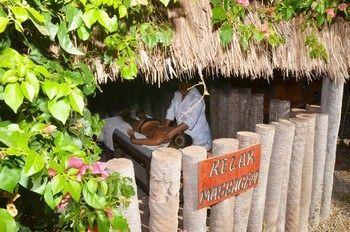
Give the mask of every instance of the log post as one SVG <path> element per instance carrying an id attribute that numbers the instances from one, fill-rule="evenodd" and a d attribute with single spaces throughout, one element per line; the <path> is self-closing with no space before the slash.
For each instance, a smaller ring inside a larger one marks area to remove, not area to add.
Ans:
<path id="1" fill-rule="evenodd" d="M 250 131 L 254 131 L 256 127 L 255 125 L 258 124 L 263 123 L 264 111 L 264 94 L 252 94 L 251 99 L 251 107 L 250 126 Z"/>
<path id="2" fill-rule="evenodd" d="M 288 132 L 285 137 L 286 141 L 285 140 L 284 155 L 282 161 L 280 165 L 285 166 L 285 169 L 281 179 L 282 179 L 282 185 L 281 192 L 279 209 L 277 227 L 277 231 L 284 231 L 285 229 L 286 210 L 287 198 L 288 185 L 289 181 L 289 176 L 291 159 L 293 143 L 294 136 L 295 130 L 295 125 L 294 123 L 284 119 L 280 119 L 278 122 L 288 127 Z"/>
<path id="3" fill-rule="evenodd" d="M 328 114 L 329 118 L 328 124 L 327 141 L 327 150 L 325 167 L 324 174 L 324 182 L 322 199 L 321 214 L 321 218 L 328 218 L 330 214 L 331 204 L 331 198 L 333 186 L 333 182 L 334 168 L 336 155 L 337 141 L 338 135 L 341 116 L 341 112 L 342 102 L 344 83 L 336 83 L 328 78 L 327 77 L 323 79 L 322 89 L 321 106 L 322 113 Z"/>
<path id="4" fill-rule="evenodd" d="M 275 128 L 275 134 L 270 163 L 267 186 L 266 195 L 264 215 L 264 222 L 266 231 L 270 231 L 273 232 L 277 230 L 277 224 L 279 211 L 281 192 L 283 184 L 283 176 L 286 171 L 286 166 L 281 165 L 284 159 L 285 153 L 285 148 L 289 146 L 289 138 L 292 128 L 282 123 L 273 122 L 271 123 Z"/>
<path id="5" fill-rule="evenodd" d="M 189 232 L 206 232 L 206 222 L 207 210 L 206 208 L 198 210 L 198 163 L 203 160 L 207 158 L 207 152 L 206 148 L 199 146 L 190 146 L 182 150 L 183 156 L 183 194 L 184 198 L 183 211 L 183 229 Z"/>
<path id="6" fill-rule="evenodd" d="M 248 227 L 248 225 L 250 210 L 251 202 L 253 193 L 253 189 L 250 189 L 246 191 L 235 197 L 234 212 L 234 222 L 233 231 L 236 232 L 246 231 Z M 244 148 L 254 144 L 259 143 L 259 135 L 255 133 L 251 132 L 244 131 L 240 131 L 238 132 L 237 133 L 237 137 L 236 137 L 239 142 L 239 149 Z"/>
<path id="7" fill-rule="evenodd" d="M 137 193 L 137 188 L 135 180 L 135 176 L 133 164 L 131 160 L 123 158 L 118 158 L 120 159 L 113 159 L 108 161 L 106 167 L 107 170 L 113 172 L 118 172 L 123 177 L 127 177 L 131 179 L 131 185 L 132 185 L 134 189 L 135 195 L 130 198 L 130 202 L 128 207 L 123 212 L 124 216 L 128 223 L 130 230 L 134 232 L 141 232 L 141 223 Z"/>
<path id="8" fill-rule="evenodd" d="M 289 179 L 287 196 L 286 217 L 286 224 L 285 229 L 287 232 L 291 232 L 298 231 L 299 225 L 300 200 L 302 179 L 302 175 L 303 161 L 305 153 L 305 149 L 307 128 L 308 123 L 307 119 L 299 118 L 292 118 L 289 120 L 295 124 L 295 130 L 293 143 L 291 160 L 290 167 Z"/>
<path id="9" fill-rule="evenodd" d="M 271 99 L 270 101 L 269 112 L 269 122 L 277 121 L 279 119 L 289 119 L 290 115 L 290 101 L 284 100 L 275 99 Z"/>
<path id="10" fill-rule="evenodd" d="M 291 110 L 290 117 L 293 118 L 297 116 L 295 115 L 302 113 L 306 113 L 306 110 L 304 109 L 296 108 L 292 108 Z"/>
<path id="11" fill-rule="evenodd" d="M 320 221 L 320 216 L 321 204 L 323 185 L 323 179 L 324 171 L 326 156 L 327 138 L 328 122 L 328 114 L 316 114 L 315 140 L 313 167 L 312 193 L 311 203 L 310 205 L 309 224 L 312 226 L 316 226 Z"/>
<path id="12" fill-rule="evenodd" d="M 301 192 L 300 205 L 299 230 L 300 232 L 308 231 L 308 220 L 311 200 L 312 188 L 313 168 L 314 146 L 315 127 L 316 117 L 314 114 L 298 114 L 297 117 L 300 118 L 304 118 L 308 120 L 307 132 L 306 141 L 305 153 L 303 161 L 302 180 Z"/>
<path id="13" fill-rule="evenodd" d="M 230 88 L 228 91 L 228 100 L 227 121 L 227 137 L 232 138 L 236 136 L 237 131 L 241 130 L 240 129 L 240 93 L 239 89 L 235 88 Z M 222 113 L 217 109 L 215 109 L 217 113 Z"/>
<path id="14" fill-rule="evenodd" d="M 249 88 L 241 88 L 239 89 L 240 95 L 240 108 L 239 106 L 240 112 L 240 130 L 244 131 L 250 129 L 250 120 L 249 120 L 251 113 L 251 89 Z"/>
<path id="15" fill-rule="evenodd" d="M 149 227 L 151 232 L 168 231 L 177 231 L 178 225 L 179 195 L 180 190 L 181 168 L 181 152 L 172 148 L 161 148 L 154 151 L 152 155 L 150 177 L 149 211 L 150 209 Z"/>
<path id="16" fill-rule="evenodd" d="M 275 128 L 271 125 L 263 124 L 257 124 L 255 128 L 255 132 L 260 135 L 260 141 L 262 150 L 261 151 L 261 157 L 260 168 L 257 187 L 253 191 L 252 202 L 251 206 L 247 231 L 252 232 L 259 231 L 263 231 L 263 221 L 264 211 L 266 192 L 267 181 L 271 155 L 275 132 Z"/>
<path id="17" fill-rule="evenodd" d="M 321 107 L 318 105 L 314 105 L 306 104 L 306 112 L 309 113 L 321 113 Z"/>
<path id="18" fill-rule="evenodd" d="M 231 197 L 211 207 L 210 216 L 210 221 L 209 232 L 232 232 L 233 226 L 233 214 L 235 198 Z M 221 155 L 236 151 L 238 148 L 238 140 L 229 138 L 224 138 L 220 139 L 217 139 L 213 141 L 212 155 L 214 156 Z"/>

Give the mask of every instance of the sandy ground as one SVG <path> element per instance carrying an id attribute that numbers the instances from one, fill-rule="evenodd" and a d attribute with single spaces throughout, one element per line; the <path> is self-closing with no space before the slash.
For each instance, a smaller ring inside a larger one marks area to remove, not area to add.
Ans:
<path id="1" fill-rule="evenodd" d="M 315 228 L 310 228 L 310 231 L 315 232 L 345 232 L 350 231 L 350 148 L 349 144 L 345 145 L 343 144 L 338 146 L 336 165 L 333 194 L 332 199 L 332 212 L 331 217 L 323 221 Z M 138 196 L 140 204 L 140 208 L 142 224 L 142 231 L 146 232 L 149 231 L 148 226 L 149 213 L 148 206 L 148 198 L 146 194 L 140 189 L 138 189 Z M 179 229 L 182 225 L 181 209 L 180 208 L 179 217 Z"/>

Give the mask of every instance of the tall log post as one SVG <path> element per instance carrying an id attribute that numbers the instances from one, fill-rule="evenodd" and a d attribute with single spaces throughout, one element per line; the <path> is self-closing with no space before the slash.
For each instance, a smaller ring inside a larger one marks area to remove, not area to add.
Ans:
<path id="1" fill-rule="evenodd" d="M 234 212 L 234 221 L 233 232 L 237 232 L 246 231 L 248 227 L 248 225 L 250 210 L 251 202 L 253 193 L 253 189 L 250 189 L 246 191 L 235 197 Z M 239 149 L 244 148 L 259 142 L 259 135 L 255 133 L 251 132 L 244 131 L 241 131 L 237 132 L 237 137 L 236 137 L 239 142 Z"/>
<path id="2" fill-rule="evenodd" d="M 263 123 L 264 111 L 264 94 L 252 94 L 251 97 L 251 107 L 250 126 L 250 131 L 254 131 L 255 127 L 256 124 L 260 124 Z"/>
<path id="3" fill-rule="evenodd" d="M 240 93 L 239 89 L 235 88 L 230 88 L 228 91 L 228 100 L 227 121 L 227 137 L 232 138 L 236 136 L 237 131 L 241 130 L 240 129 L 240 116 L 241 118 L 240 111 Z M 222 112 L 219 112 L 216 108 L 216 112 L 220 113 Z"/>
<path id="4" fill-rule="evenodd" d="M 213 138 L 217 138 L 218 136 L 218 112 L 219 112 L 217 104 L 218 104 L 218 90 L 216 86 L 212 86 L 210 93 L 210 126 Z"/>
<path id="5" fill-rule="evenodd" d="M 251 113 L 251 89 L 249 88 L 241 88 L 239 89 L 240 93 L 240 130 L 244 131 L 250 129 L 250 120 L 249 120 Z"/>
<path id="6" fill-rule="evenodd" d="M 306 104 L 306 112 L 309 113 L 321 113 L 321 107 L 318 105 L 314 105 Z"/>
<path id="7" fill-rule="evenodd" d="M 206 208 L 198 210 L 198 163 L 203 160 L 207 158 L 207 152 L 206 148 L 198 146 L 190 146 L 182 150 L 183 156 L 183 194 L 184 198 L 183 211 L 183 222 L 184 228 L 182 228 L 188 232 L 206 232 L 206 222 L 207 210 Z"/>
<path id="8" fill-rule="evenodd" d="M 120 173 L 121 176 L 130 178 L 131 180 L 131 185 L 132 185 L 134 189 L 135 195 L 130 198 L 130 202 L 127 208 L 123 211 L 124 216 L 128 223 L 130 230 L 134 232 L 141 232 L 141 223 L 139 207 L 138 199 L 137 194 L 137 188 L 135 180 L 135 176 L 133 164 L 131 160 L 123 158 L 118 158 L 120 159 L 113 159 L 108 161 L 106 167 L 107 170 L 112 172 L 116 172 Z"/>
<path id="9" fill-rule="evenodd" d="M 150 209 L 149 227 L 151 232 L 168 231 L 177 231 L 178 224 L 179 197 L 181 173 L 181 152 L 172 148 L 161 148 L 154 151 L 152 155 L 150 177 L 149 211 Z"/>
<path id="10" fill-rule="evenodd" d="M 274 140 L 275 130 L 274 126 L 265 124 L 257 124 L 255 127 L 255 131 L 260 137 L 261 149 L 262 147 L 261 154 L 261 158 L 259 174 L 257 187 L 253 190 L 252 203 L 251 205 L 249 218 L 248 227 L 247 231 L 252 232 L 259 231 L 263 231 L 263 221 L 264 211 L 268 174 L 270 163 L 270 159 L 272 151 L 273 142 Z"/>
<path id="11" fill-rule="evenodd" d="M 298 114 L 297 117 L 304 118 L 308 120 L 307 132 L 306 143 L 305 153 L 303 161 L 302 182 L 300 204 L 299 230 L 301 232 L 308 231 L 308 220 L 311 200 L 312 188 L 313 168 L 314 146 L 315 127 L 316 117 L 314 114 Z"/>
<path id="12" fill-rule="evenodd" d="M 285 231 L 286 208 L 287 200 L 287 193 L 288 189 L 289 177 L 291 158 L 295 129 L 295 125 L 294 123 L 284 119 L 279 119 L 279 123 L 284 125 L 288 127 L 288 133 L 286 137 L 284 138 L 286 139 L 284 148 L 285 152 L 281 165 L 285 166 L 285 168 L 284 172 L 282 176 L 282 187 L 281 191 L 280 202 L 278 218 L 277 231 L 281 231 L 279 232 Z"/>
<path id="13" fill-rule="evenodd" d="M 275 99 L 271 99 L 270 101 L 269 112 L 269 122 L 277 121 L 279 119 L 289 119 L 290 117 L 290 101 L 284 100 Z"/>
<path id="14" fill-rule="evenodd" d="M 264 222 L 266 231 L 270 231 L 273 232 L 277 230 L 277 226 L 279 211 L 281 193 L 283 185 L 283 176 L 286 172 L 287 167 L 282 165 L 284 159 L 285 153 L 285 148 L 289 146 L 289 139 L 291 132 L 295 129 L 282 123 L 273 122 L 271 123 L 275 128 L 275 134 L 270 163 L 267 186 L 266 195 L 264 215 Z"/>
<path id="15" fill-rule="evenodd" d="M 331 199 L 333 184 L 334 167 L 335 163 L 337 143 L 341 114 L 342 101 L 343 93 L 344 83 L 335 83 L 327 77 L 323 79 L 322 87 L 321 108 L 322 113 L 328 114 L 329 118 L 328 120 L 327 143 L 327 150 L 325 167 L 324 174 L 324 180 L 322 200 L 321 213 L 321 218 L 328 218 L 330 214 L 331 210 Z"/>
<path id="16" fill-rule="evenodd" d="M 297 114 L 304 113 L 306 113 L 306 110 L 304 109 L 296 108 L 292 108 L 291 111 L 290 116 L 291 118 L 295 118 Z"/>
<path id="17" fill-rule="evenodd" d="M 232 232 L 233 226 L 233 214 L 235 198 L 231 197 L 211 207 L 210 216 L 210 221 L 209 232 Z M 213 141 L 212 155 L 215 156 L 221 155 L 236 151 L 238 148 L 238 140 L 229 138 L 224 138 L 220 139 L 217 139 Z"/>
<path id="18" fill-rule="evenodd" d="M 286 217 L 286 223 L 285 230 L 288 232 L 293 232 L 298 231 L 299 227 L 300 198 L 301 193 L 302 177 L 303 162 L 305 151 L 306 140 L 308 120 L 301 118 L 292 118 L 289 120 L 295 124 L 295 130 L 292 151 L 288 188 L 287 196 Z"/>
<path id="19" fill-rule="evenodd" d="M 316 114 L 315 142 L 313 166 L 312 194 L 310 209 L 309 220 L 309 224 L 312 226 L 318 225 L 320 218 L 321 202 L 322 196 L 324 171 L 326 156 L 327 139 L 328 121 L 328 114 Z"/>

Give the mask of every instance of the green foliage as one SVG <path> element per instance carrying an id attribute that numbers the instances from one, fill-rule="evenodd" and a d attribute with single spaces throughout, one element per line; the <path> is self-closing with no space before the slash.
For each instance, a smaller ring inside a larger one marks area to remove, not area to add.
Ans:
<path id="1" fill-rule="evenodd" d="M 0 231 L 7 232 L 13 232 L 18 231 L 18 228 L 16 223 L 12 216 L 5 210 L 0 208 Z"/>
<path id="2" fill-rule="evenodd" d="M 305 43 L 306 45 L 309 49 L 309 54 L 311 58 L 319 58 L 325 60 L 326 62 L 328 58 L 328 54 L 324 46 L 318 39 L 314 34 L 307 36 Z"/>

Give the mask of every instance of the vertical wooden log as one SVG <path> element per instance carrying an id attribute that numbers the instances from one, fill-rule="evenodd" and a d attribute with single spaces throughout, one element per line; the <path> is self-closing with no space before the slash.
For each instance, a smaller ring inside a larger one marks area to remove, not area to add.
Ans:
<path id="1" fill-rule="evenodd" d="M 288 188 L 287 196 L 286 219 L 286 223 L 285 230 L 288 232 L 293 232 L 298 231 L 299 227 L 300 198 L 301 193 L 302 175 L 303 161 L 305 153 L 305 149 L 307 128 L 308 123 L 307 119 L 297 118 L 292 118 L 289 120 L 295 124 L 295 133 L 293 143 L 292 154 L 290 166 L 290 170 Z"/>
<path id="2" fill-rule="evenodd" d="M 315 125 L 316 120 L 316 116 L 313 114 L 298 114 L 297 117 L 300 118 L 304 118 L 308 120 L 307 132 L 306 143 L 305 153 L 303 161 L 302 181 L 300 204 L 299 230 L 301 232 L 308 231 L 308 220 L 311 200 L 312 188 L 313 167 L 314 147 Z"/>
<path id="3" fill-rule="evenodd" d="M 218 90 L 216 86 L 212 86 L 210 93 L 210 126 L 213 138 L 218 138 L 218 116 L 219 112 L 218 107 Z"/>
<path id="4" fill-rule="evenodd" d="M 149 211 L 150 209 L 149 227 L 151 232 L 168 231 L 177 231 L 178 224 L 179 197 L 181 173 L 181 152 L 172 148 L 161 148 L 154 151 L 152 155 L 150 177 Z"/>
<path id="5" fill-rule="evenodd" d="M 290 117 L 293 118 L 297 116 L 295 115 L 302 113 L 306 113 L 306 110 L 304 109 L 296 108 L 292 108 L 291 110 Z"/>
<path id="6" fill-rule="evenodd" d="M 106 167 L 107 170 L 112 172 L 116 172 L 120 173 L 121 176 L 130 178 L 131 180 L 131 185 L 133 186 L 135 193 L 135 195 L 131 197 L 129 205 L 123 212 L 124 216 L 128 223 L 130 230 L 134 232 L 141 232 L 141 222 L 139 208 L 137 193 L 137 188 L 135 180 L 135 176 L 133 164 L 131 160 L 123 158 L 118 158 L 120 159 L 113 159 L 108 161 Z"/>
<path id="7" fill-rule="evenodd" d="M 260 168 L 257 187 L 253 191 L 252 202 L 250 212 L 248 226 L 248 231 L 250 232 L 263 231 L 263 221 L 264 211 L 268 173 L 270 164 L 270 160 L 274 138 L 275 133 L 275 129 L 272 125 L 262 124 L 257 124 L 255 128 L 255 132 L 260 135 L 260 141 L 262 149 L 261 154 L 261 159 Z"/>
<path id="8" fill-rule="evenodd" d="M 285 153 L 283 159 L 281 163 L 282 166 L 286 166 L 284 172 L 282 176 L 282 184 L 279 208 L 277 230 L 281 232 L 285 231 L 286 210 L 287 198 L 287 192 L 288 190 L 289 176 L 291 159 L 293 143 L 294 136 L 295 130 L 295 125 L 294 123 L 284 119 L 279 119 L 279 123 L 284 125 L 288 127 L 288 132 L 286 135 L 285 139 L 286 139 L 285 143 L 284 152 Z"/>
<path id="9" fill-rule="evenodd" d="M 314 156 L 313 165 L 313 172 L 312 191 L 312 195 L 310 208 L 309 221 L 310 226 L 316 226 L 320 221 L 320 216 L 321 204 L 323 185 L 323 179 L 324 171 L 326 156 L 327 138 L 328 122 L 328 114 L 316 114 L 315 140 Z"/>
<path id="10" fill-rule="evenodd" d="M 240 130 L 247 130 L 247 132 L 250 128 L 250 120 L 249 120 L 251 113 L 251 89 L 249 88 L 241 88 L 239 89 L 240 93 Z"/>
<path id="11" fill-rule="evenodd" d="M 343 93 L 344 83 L 335 83 L 327 77 L 323 79 L 322 89 L 322 93 L 321 106 L 322 113 L 328 114 L 329 118 L 328 124 L 327 139 L 327 150 L 325 167 L 324 174 L 324 182 L 322 199 L 321 214 L 321 218 L 328 218 L 330 214 L 331 204 L 331 199 L 333 184 L 334 167 L 335 163 L 337 143 L 341 114 L 342 101 Z"/>
<path id="12" fill-rule="evenodd" d="M 227 121 L 228 97 L 228 89 L 226 86 L 218 90 L 218 92 L 217 96 L 218 96 L 216 109 L 218 112 L 218 119 L 217 117 L 218 129 L 217 134 L 218 138 L 227 137 L 227 132 L 229 128 L 227 128 Z"/>
<path id="13" fill-rule="evenodd" d="M 240 93 L 239 89 L 231 87 L 228 91 L 228 101 L 227 122 L 227 137 L 232 138 L 236 136 L 237 131 L 241 130 L 240 129 L 240 96 L 239 92 Z M 217 109 L 216 110 L 217 113 L 220 113 Z"/>
<path id="14" fill-rule="evenodd" d="M 232 232 L 233 226 L 233 214 L 235 198 L 231 197 L 211 207 L 210 216 L 210 221 L 209 232 Z M 229 138 L 223 138 L 221 139 L 217 139 L 213 141 L 212 155 L 214 156 L 221 155 L 236 151 L 238 148 L 238 140 Z"/>
<path id="15" fill-rule="evenodd" d="M 183 213 L 183 221 L 184 229 L 188 232 L 206 232 L 206 223 L 207 209 L 205 208 L 198 211 L 198 163 L 203 160 L 207 158 L 207 152 L 206 148 L 198 146 L 190 146 L 182 150 L 183 156 L 183 194 L 184 198 Z"/>
<path id="16" fill-rule="evenodd" d="M 321 107 L 318 105 L 314 105 L 306 104 L 306 112 L 309 113 L 321 113 Z"/>
<path id="17" fill-rule="evenodd" d="M 253 193 L 253 189 L 250 189 L 245 192 L 235 197 L 234 212 L 234 221 L 233 232 L 237 232 L 246 231 L 248 227 L 248 225 L 250 210 L 251 202 Z M 240 131 L 238 132 L 237 133 L 237 139 L 239 142 L 239 149 L 244 148 L 259 142 L 259 135 L 255 133 L 251 132 L 244 131 Z"/>
<path id="18" fill-rule="evenodd" d="M 288 140 L 291 128 L 281 123 L 274 122 L 270 123 L 275 127 L 275 134 L 270 163 L 266 193 L 265 207 L 264 214 L 264 222 L 266 231 L 270 231 L 273 232 L 277 230 L 277 223 L 279 211 L 281 192 L 283 184 L 283 175 L 286 171 L 286 166 L 281 165 L 283 159 L 285 155 L 285 148 L 289 146 L 288 144 Z"/>
<path id="19" fill-rule="evenodd" d="M 270 101 L 269 112 L 269 122 L 277 121 L 279 119 L 289 119 L 290 117 L 290 101 L 284 100 L 275 99 L 271 99 Z"/>
<path id="20" fill-rule="evenodd" d="M 250 131 L 254 131 L 256 127 L 255 126 L 256 124 L 260 124 L 263 123 L 264 109 L 264 95 L 262 94 L 252 94 L 251 99 L 251 107 L 250 126 Z"/>

